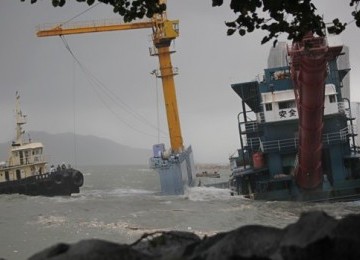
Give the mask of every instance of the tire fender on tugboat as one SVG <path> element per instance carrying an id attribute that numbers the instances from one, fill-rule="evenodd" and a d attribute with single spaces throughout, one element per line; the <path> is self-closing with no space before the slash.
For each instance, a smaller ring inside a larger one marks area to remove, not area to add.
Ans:
<path id="1" fill-rule="evenodd" d="M 72 180 L 74 185 L 80 187 L 82 186 L 84 181 L 83 174 L 81 172 L 77 171 L 73 171 L 72 176 Z"/>
<path id="2" fill-rule="evenodd" d="M 57 172 L 53 177 L 55 184 L 59 185 L 63 183 L 64 181 L 63 177 L 61 173 Z"/>

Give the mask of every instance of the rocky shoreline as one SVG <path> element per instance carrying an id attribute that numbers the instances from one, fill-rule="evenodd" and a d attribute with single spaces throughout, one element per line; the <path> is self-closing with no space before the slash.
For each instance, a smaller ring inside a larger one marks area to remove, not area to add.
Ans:
<path id="1" fill-rule="evenodd" d="M 95 260 L 100 259 L 114 260 L 119 259 L 140 260 L 144 259 L 183 260 L 187 259 L 198 260 L 236 259 L 277 260 L 292 260 L 319 259 L 334 260 L 343 259 L 356 260 L 360 259 L 360 214 L 350 215 L 338 220 L 320 211 L 315 211 L 302 214 L 297 222 L 282 229 L 278 228 L 258 225 L 243 226 L 237 229 L 202 238 L 190 232 L 169 231 L 165 232 L 160 231 L 149 234 L 145 234 L 137 241 L 132 244 L 118 244 L 98 239 L 83 240 L 74 244 L 59 243 L 32 256 L 28 260 L 41 260 L 50 259 L 54 260 L 77 259 Z"/>

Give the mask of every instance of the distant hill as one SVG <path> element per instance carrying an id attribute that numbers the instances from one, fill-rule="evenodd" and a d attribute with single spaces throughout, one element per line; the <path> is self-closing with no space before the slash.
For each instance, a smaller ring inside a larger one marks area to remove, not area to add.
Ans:
<path id="1" fill-rule="evenodd" d="M 117 143 L 107 139 L 94 136 L 74 135 L 71 133 L 55 134 L 51 134 L 43 132 L 30 132 L 30 136 L 34 142 L 42 142 L 45 148 L 44 152 L 46 156 L 47 160 L 50 164 L 59 164 L 63 162 L 74 164 L 75 160 L 75 149 L 76 151 L 76 161 L 78 165 L 123 165 L 128 164 L 132 165 L 139 164 L 147 165 L 152 152 L 146 149 L 134 148 Z M 0 161 L 4 161 L 7 159 L 9 146 L 11 142 L 6 143 L 0 143 Z M 74 140 L 76 140 L 76 145 L 74 145 Z"/>

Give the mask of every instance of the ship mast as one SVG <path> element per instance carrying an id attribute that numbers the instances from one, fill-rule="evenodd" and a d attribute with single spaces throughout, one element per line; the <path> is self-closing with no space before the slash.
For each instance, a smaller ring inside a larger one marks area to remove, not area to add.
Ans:
<path id="1" fill-rule="evenodd" d="M 25 132 L 22 128 L 22 125 L 26 124 L 26 115 L 23 115 L 23 114 L 20 107 L 20 96 L 18 92 L 16 92 L 16 142 L 14 142 L 18 145 L 22 145 L 23 143 L 23 139 L 22 137 Z"/>

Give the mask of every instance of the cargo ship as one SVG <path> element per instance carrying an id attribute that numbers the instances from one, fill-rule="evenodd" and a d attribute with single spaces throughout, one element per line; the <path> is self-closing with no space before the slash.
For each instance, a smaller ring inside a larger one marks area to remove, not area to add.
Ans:
<path id="1" fill-rule="evenodd" d="M 337 59 L 343 54 L 342 50 L 343 46 L 339 40 L 329 35 L 325 37 L 319 37 L 309 33 L 300 42 L 295 42 L 286 48 L 288 64 L 280 67 L 270 67 L 264 70 L 264 75 L 261 79 L 243 83 L 231 84 L 232 88 L 241 99 L 242 110 L 238 115 L 238 125 L 240 141 L 240 146 L 236 155 L 230 158 L 231 172 L 229 184 L 232 194 L 237 194 L 254 200 L 326 201 L 343 201 L 356 200 L 360 198 L 360 156 L 358 147 L 355 140 L 354 119 L 351 110 L 350 99 L 342 96 L 343 79 L 348 73 L 350 69 L 339 69 Z"/>
<path id="2" fill-rule="evenodd" d="M 52 165 L 49 170 L 43 154 L 44 147 L 42 143 L 38 142 L 32 142 L 32 140 L 25 141 L 24 136 L 25 132 L 22 127 L 26 122 L 26 115 L 23 114 L 20 108 L 20 96 L 16 92 L 16 139 L 12 143 L 10 148 L 8 160 L 0 163 L 0 194 L 20 194 L 36 196 L 38 195 L 49 196 L 68 196 L 74 193 L 79 193 L 84 181 L 83 174 L 69 165 L 62 163 L 56 167 Z"/>

